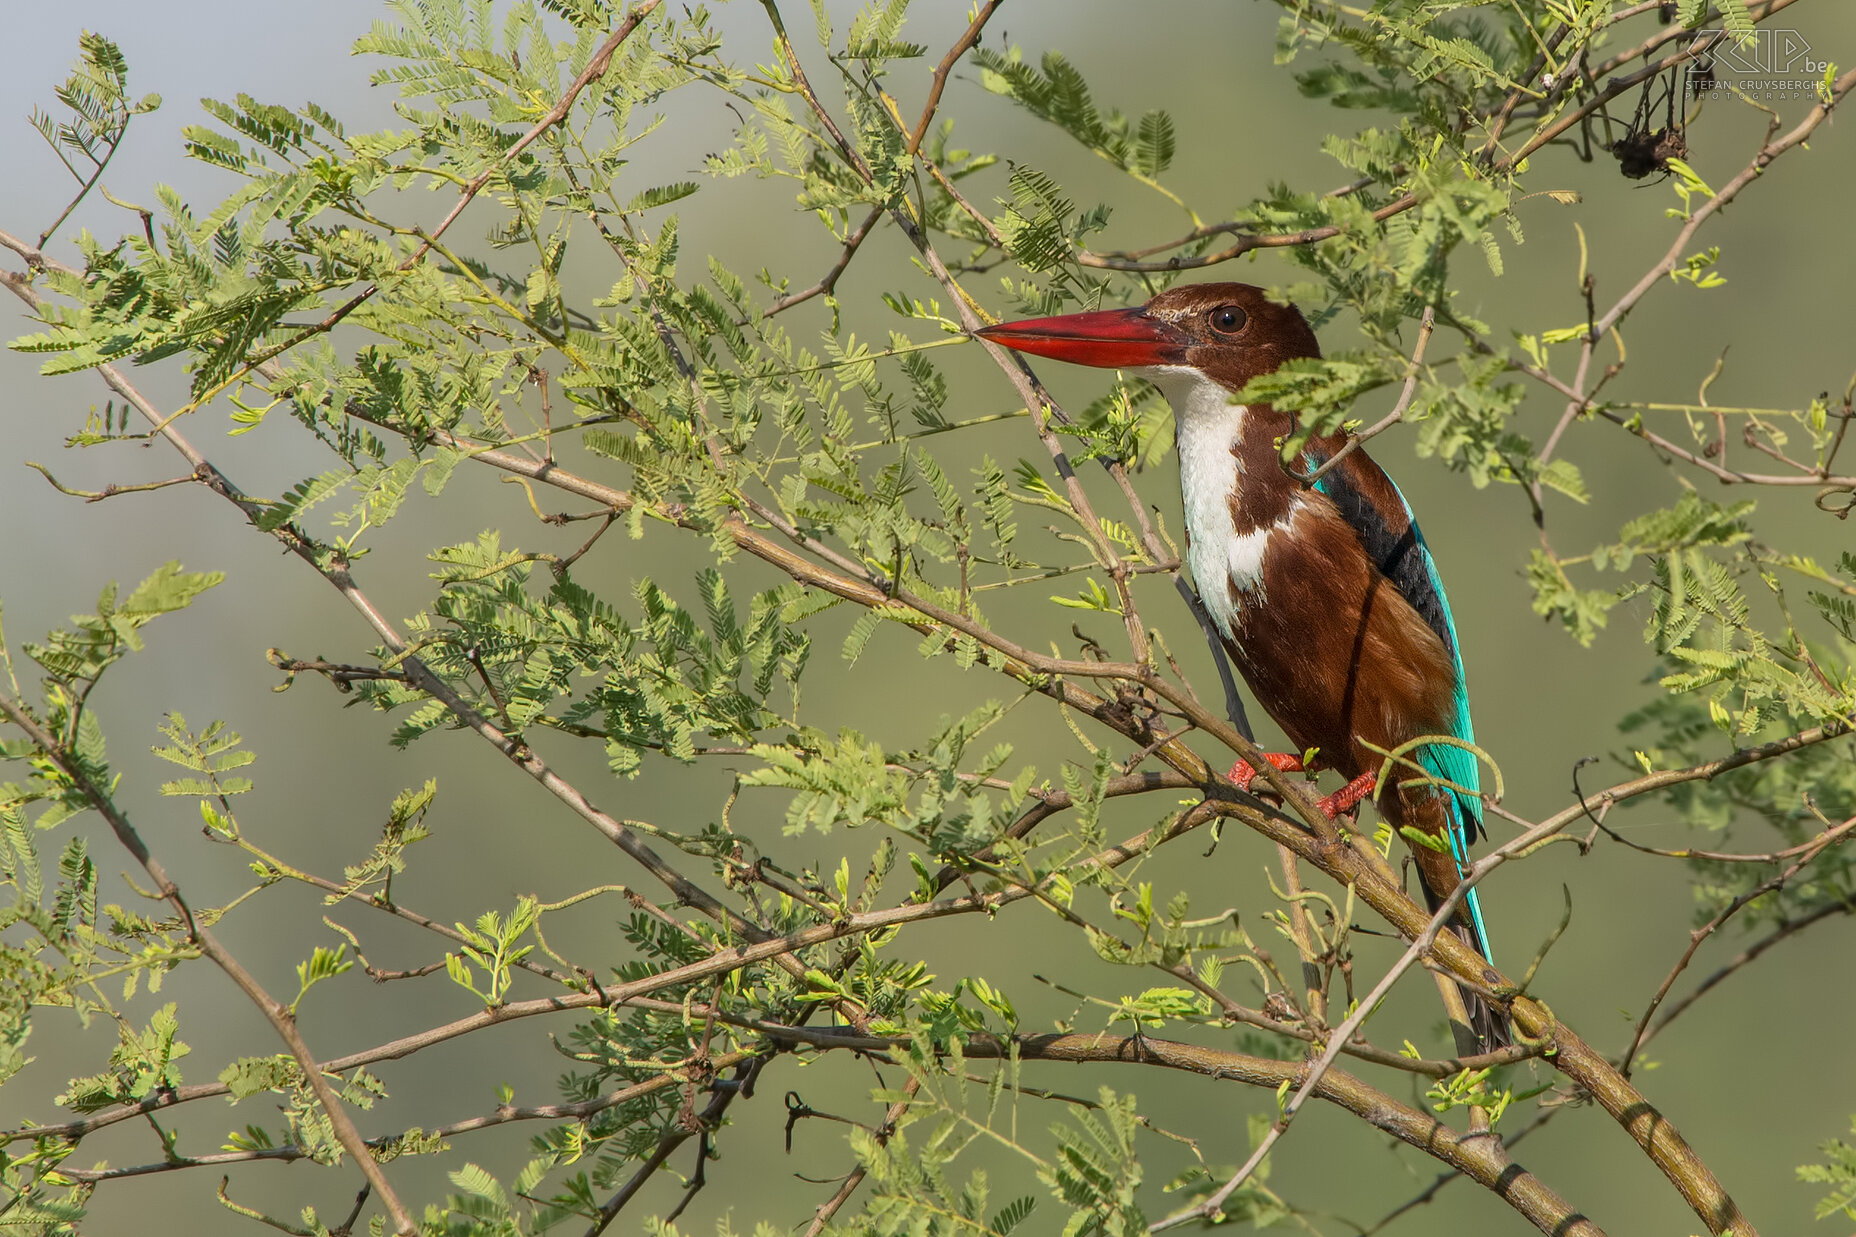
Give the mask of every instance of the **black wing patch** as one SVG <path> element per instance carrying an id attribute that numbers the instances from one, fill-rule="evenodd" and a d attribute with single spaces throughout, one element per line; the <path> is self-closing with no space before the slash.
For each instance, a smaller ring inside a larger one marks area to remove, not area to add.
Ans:
<path id="1" fill-rule="evenodd" d="M 1436 586 L 1426 552 L 1419 541 L 1417 527 L 1407 510 L 1387 514 L 1370 502 L 1348 473 L 1352 459 L 1344 460 L 1316 483 L 1316 489 L 1332 500 L 1347 523 L 1353 528 L 1372 561 L 1440 639 L 1453 660 L 1459 655 L 1455 635 L 1444 599 Z"/>

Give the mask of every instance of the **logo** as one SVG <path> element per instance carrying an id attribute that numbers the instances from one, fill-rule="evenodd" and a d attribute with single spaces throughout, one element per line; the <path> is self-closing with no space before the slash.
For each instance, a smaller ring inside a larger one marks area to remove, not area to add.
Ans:
<path id="1" fill-rule="evenodd" d="M 1809 42 L 1797 30 L 1757 28 L 1747 36 L 1737 36 L 1720 29 L 1697 34 L 1688 48 L 1694 59 L 1688 72 L 1689 89 L 1698 97 L 1710 91 L 1737 91 L 1757 100 L 1769 100 L 1814 97 L 1831 64 L 1828 59 L 1814 58 Z"/>

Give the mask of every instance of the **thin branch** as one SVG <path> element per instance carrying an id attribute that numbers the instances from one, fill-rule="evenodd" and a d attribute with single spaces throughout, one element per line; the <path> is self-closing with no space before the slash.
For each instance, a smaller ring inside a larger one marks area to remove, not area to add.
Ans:
<path id="1" fill-rule="evenodd" d="M 434 229 L 423 235 L 421 245 L 397 268 L 401 274 L 407 272 L 422 259 L 494 176 L 518 157 L 533 143 L 566 118 L 576 100 L 589 84 L 605 75 L 617 50 L 643 21 L 661 4 L 662 0 L 640 0 L 601 45 L 582 71 L 544 116 L 501 155 L 495 164 L 481 172 L 464 186 L 458 201 Z M 376 283 L 342 308 L 342 316 L 379 291 Z"/>
<path id="2" fill-rule="evenodd" d="M 1224 263 L 1256 250 L 1299 247 L 1338 237 L 1344 230 L 1340 225 L 1329 225 L 1289 233 L 1245 234 L 1233 245 L 1211 254 L 1185 257 L 1176 256 L 1158 261 L 1120 259 L 1082 249 L 1074 256 L 1078 264 L 1086 267 L 1138 273 L 1172 272 L 1202 268 Z M 1383 222 L 1416 206 L 1419 200 L 1416 195 L 1408 193 L 1371 212 L 1370 218 L 1375 222 Z"/>
<path id="3" fill-rule="evenodd" d="M 407 676 L 399 671 L 366 666 L 330 662 L 320 659 L 307 660 L 292 658 L 278 649 L 267 649 L 267 659 L 272 665 L 286 674 L 285 687 L 298 672 L 320 674 L 341 692 L 350 692 L 355 682 L 370 681 L 407 681 Z"/>
<path id="4" fill-rule="evenodd" d="M 1561 23 L 1545 43 L 1528 69 L 1519 80 L 1520 84 L 1509 93 L 1491 120 L 1489 134 L 1479 156 L 1484 163 L 1492 160 L 1506 126 L 1525 95 L 1525 85 L 1538 79 L 1550 58 L 1571 32 L 1571 26 Z"/>
<path id="5" fill-rule="evenodd" d="M 1551 457 L 1565 431 L 1576 418 L 1590 410 L 1643 439 L 1653 447 L 1707 472 L 1723 484 L 1795 485 L 1856 484 L 1856 478 L 1829 478 L 1827 465 L 1812 469 L 1780 456 L 1776 458 L 1798 470 L 1791 474 L 1752 474 L 1736 471 L 1680 446 L 1643 426 L 1641 415 L 1627 418 L 1609 408 L 1596 405 L 1596 393 L 1622 365 L 1609 366 L 1594 389 L 1587 391 L 1586 380 L 1598 341 L 1617 326 L 1646 294 L 1679 265 L 1699 228 L 1759 177 L 1772 162 L 1791 149 L 1801 146 L 1856 83 L 1856 69 L 1833 82 L 1829 101 L 1820 103 L 1790 132 L 1775 142 L 1778 120 L 1775 114 L 1760 148 L 1745 168 L 1692 213 L 1666 252 L 1603 316 L 1594 318 L 1589 275 L 1583 287 L 1587 304 L 1587 329 L 1582 338 L 1576 374 L 1569 387 L 1534 366 L 1517 367 L 1567 395 L 1569 401 L 1538 458 L 1543 462 Z M 1531 487 L 1537 522 L 1541 517 L 1541 483 L 1537 479 Z M 1761 16 L 1769 15 L 1791 0 L 1775 0 Z M 1693 54 L 1693 48 L 1669 60 L 1673 62 Z M 1749 446 L 1761 446 L 1749 436 Z"/>
<path id="6" fill-rule="evenodd" d="M 1427 304 L 1421 316 L 1418 335 L 1407 369 L 1402 390 L 1393 408 L 1385 417 L 1359 433 L 1349 434 L 1344 445 L 1318 467 L 1305 476 L 1291 472 L 1304 487 L 1312 487 L 1354 450 L 1402 420 L 1414 397 L 1424 355 L 1434 327 L 1435 307 Z"/>
<path id="7" fill-rule="evenodd" d="M 447 1139 L 508 1123 L 533 1120 L 578 1121 L 684 1081 L 675 1071 L 581 1102 L 536 1106 L 501 1105 L 490 1114 L 441 1126 L 428 1132 L 431 1138 Z M 60 1167 L 59 1174 L 87 1183 L 164 1173 L 199 1167 L 215 1167 L 254 1161 L 292 1162 L 310 1156 L 313 1151 L 293 1144 L 281 1146 L 174 1159 L 109 1169 L 85 1170 Z M 712 1063 L 717 1070 L 730 1068 L 756 1055 L 755 1051 L 745 1050 L 717 1056 Z M 388 1135 L 367 1140 L 371 1149 L 384 1151 L 397 1144 L 403 1135 Z"/>
<path id="8" fill-rule="evenodd" d="M 601 1206 L 593 1222 L 586 1231 L 585 1237 L 599 1237 L 669 1156 L 687 1139 L 717 1127 L 731 1102 L 737 1097 L 751 1094 L 754 1080 L 765 1059 L 755 1055 L 737 1065 L 735 1079 L 716 1084 L 710 1103 L 701 1114 L 665 1134 L 657 1147 L 626 1184 Z"/>
<path id="9" fill-rule="evenodd" d="M 1176 239 L 1136 249 L 1103 251 L 1095 256 L 1110 259 L 1139 259 L 1186 246 L 1197 241 L 1220 235 L 1241 235 L 1249 225 L 1233 221 L 1223 221 L 1216 223 L 1199 225 Z M 1347 184 L 1321 194 L 1322 198 L 1335 199 L 1347 197 L 1373 185 L 1376 180 L 1371 176 L 1362 176 Z M 1401 174 L 1405 169 L 1401 165 L 1393 170 Z"/>
<path id="10" fill-rule="evenodd" d="M 40 473 L 53 488 L 68 496 L 80 498 L 89 503 L 94 503 L 124 494 L 156 491 L 178 485 L 197 483 L 202 479 L 195 473 L 160 481 L 131 484 L 112 484 L 99 491 L 92 492 L 65 486 L 44 466 L 32 461 L 26 461 L 26 466 Z"/>
<path id="11" fill-rule="evenodd" d="M 1726 756 L 1680 768 L 1655 772 L 1625 781 L 1590 795 L 1581 795 L 1577 802 L 1548 818 L 1538 826 L 1544 838 L 1592 814 L 1603 815 L 1604 810 L 1617 803 L 1694 781 L 1709 780 L 1736 769 L 1778 758 L 1802 749 L 1851 735 L 1853 727 L 1849 721 L 1841 721 L 1807 729 L 1781 739 L 1735 751 Z M 1498 805 L 1491 805 L 1499 815 L 1508 816 Z M 1508 817 L 1521 824 L 1536 827 L 1517 817 Z"/>
<path id="12" fill-rule="evenodd" d="M 866 1169 L 860 1162 L 844 1179 L 833 1195 L 816 1209 L 803 1237 L 818 1237 L 866 1177 Z M 921 1084 L 920 1078 L 911 1077 L 904 1087 L 902 1096 L 889 1107 L 882 1123 L 872 1136 L 878 1146 L 884 1146 L 893 1134 L 897 1124 L 906 1113 Z"/>
<path id="13" fill-rule="evenodd" d="M 1639 1049 L 1652 1040 L 1703 996 L 1732 975 L 1754 961 L 1775 945 L 1836 914 L 1856 914 L 1856 901 L 1829 902 L 1798 919 L 1786 921 L 1711 973 L 1691 993 L 1668 1007 L 1637 1044 Z"/>
<path id="14" fill-rule="evenodd" d="M 1810 485 L 1828 485 L 1834 488 L 1856 486 L 1856 476 L 1830 475 L 1822 470 L 1814 476 L 1744 473 L 1726 469 L 1706 457 L 1697 455 L 1620 415 L 1612 407 L 1597 403 L 1596 392 L 1582 392 L 1545 369 L 1510 358 L 1510 367 L 1567 397 L 1573 404 L 1570 410 L 1573 414 L 1589 410 L 1634 434 L 1656 448 L 1706 471 L 1724 484 L 1740 483 L 1769 486 Z M 1485 342 L 1471 339 L 1468 346 L 1479 355 L 1491 355 L 1493 351 Z M 1563 416 L 1555 431 L 1570 422 L 1571 416 Z M 1550 437 L 1549 446 L 1557 441 Z"/>
<path id="15" fill-rule="evenodd" d="M 86 198 L 97 184 L 126 138 L 127 131 L 138 110 L 128 104 L 126 97 L 123 102 L 122 124 L 109 135 L 97 134 L 109 147 L 100 161 L 87 149 L 85 153 L 95 164 L 93 173 L 86 179 L 82 179 L 78 191 L 52 223 L 38 237 L 38 245 L 42 248 Z M 54 150 L 63 162 L 63 156 L 54 143 Z M 72 167 L 67 160 L 67 168 Z"/>
<path id="16" fill-rule="evenodd" d="M 1644 295 L 1680 263 L 1696 232 L 1711 217 L 1735 199 L 1742 190 L 1759 178 L 1773 162 L 1787 152 L 1804 144 L 1856 84 L 1856 69 L 1851 69 L 1836 79 L 1831 88 L 1829 102 L 1819 102 L 1783 139 L 1765 141 L 1748 165 L 1705 202 L 1695 209 L 1666 252 L 1615 305 L 1595 323 L 1595 334 L 1606 334 L 1623 319 Z"/>
<path id="17" fill-rule="evenodd" d="M 910 135 L 907 149 L 911 155 L 919 151 L 940 101 L 946 81 L 959 60 L 980 41 L 983 30 L 999 7 L 1002 0 L 988 0 L 977 11 L 967 27 L 946 52 L 934 71 L 928 93 L 918 122 Z"/>
<path id="18" fill-rule="evenodd" d="M 814 115 L 835 143 L 839 152 L 865 183 L 875 180 L 871 168 L 854 145 L 847 140 L 813 89 L 788 35 L 775 0 L 761 0 L 775 33 L 775 41 L 797 90 L 805 99 Z"/>
<path id="19" fill-rule="evenodd" d="M 236 1202 L 229 1195 L 229 1175 L 221 1178 L 216 1194 L 221 1204 L 234 1213 L 295 1237 L 317 1237 L 311 1230 L 279 1220 L 259 1210 Z"/>
<path id="20" fill-rule="evenodd" d="M 1639 420 L 1626 418 L 1607 408 L 1601 407 L 1595 409 L 1598 415 L 1639 438 L 1654 448 L 1706 472 L 1724 485 L 1747 484 L 1766 486 L 1856 486 L 1856 475 L 1842 476 L 1767 474 L 1748 473 L 1727 469 L 1707 458 L 1685 449 L 1667 438 L 1644 427 Z"/>
<path id="21" fill-rule="evenodd" d="M 1255 250 L 1304 246 L 1337 237 L 1344 229 L 1336 224 L 1289 233 L 1261 234 L 1240 232 L 1249 225 L 1231 222 L 1197 228 L 1183 237 L 1135 253 L 1150 253 L 1179 248 L 1219 232 L 1241 233 L 1234 245 L 1210 254 L 1149 261 L 1084 250 L 1074 256 L 1080 266 L 1129 272 L 1168 272 L 1202 268 L 1228 262 Z M 1693 43 L 1628 75 L 1613 78 L 1584 102 L 1558 115 L 1552 123 L 1535 131 L 1519 149 L 1490 164 L 1491 173 L 1504 174 L 1517 167 L 1534 152 L 1605 107 L 1611 100 L 1699 55 Z M 1651 52 L 1668 41 L 1693 32 L 1679 29 L 1662 32 L 1608 63 L 1605 72 Z M 1381 223 L 1420 204 L 1417 194 L 1407 193 L 1372 212 L 1372 221 Z M 1758 24 L 1795 1 L 1770 0 L 1762 7 L 1750 7 L 1751 19 Z M 1555 82 L 1542 106 L 1551 107 L 1573 79 Z M 1501 114 L 1501 108 L 1483 119 Z"/>
<path id="22" fill-rule="evenodd" d="M 1478 880 L 1496 867 L 1491 856 L 1475 866 L 1449 894 L 1426 925 L 1356 1008 L 1330 1035 L 1322 1053 L 1299 1079 L 1297 1087 L 1249 1158 L 1218 1190 L 1196 1205 L 1177 1212 L 1150 1226 L 1151 1234 L 1202 1220 L 1215 1220 L 1233 1193 L 1254 1173 L 1338 1059 L 1349 1040 L 1374 1013 L 1400 977 L 1433 947 L 1440 931 L 1455 917 L 1458 907 Z M 1285 862 L 1294 853 L 1284 846 Z M 1508 846 L 1518 849 L 1519 838 Z"/>
<path id="23" fill-rule="evenodd" d="M 415 1234 L 416 1226 L 299 1032 L 293 1012 L 274 999 L 190 910 L 180 891 L 105 790 L 94 782 L 86 765 L 49 734 L 19 702 L 0 693 L 0 714 L 25 734 L 46 759 L 55 764 L 110 827 L 119 843 L 133 856 L 179 916 L 189 935 L 203 954 L 212 960 L 260 1011 L 286 1045 L 342 1147 L 354 1159 L 392 1217 L 397 1233 Z"/>
<path id="24" fill-rule="evenodd" d="M 1671 41 L 1684 38 L 1694 40 L 1707 32 L 1695 27 L 1671 25 L 1640 43 L 1609 58 L 1593 68 L 1592 73 L 1595 78 L 1611 73 L 1634 60 L 1644 58 Z M 1749 15 L 1755 24 L 1763 22 L 1797 0 L 1768 0 L 1762 5 L 1756 1 L 1749 8 Z M 1656 3 L 1642 3 L 1614 14 L 1608 24 L 1613 25 L 1627 18 L 1662 7 Z M 1720 20 L 1724 11 L 1719 5 L 1707 9 L 1696 26 L 1705 26 L 1708 22 Z"/>
<path id="25" fill-rule="evenodd" d="M 587 85 L 605 75 L 616 51 L 663 0 L 642 0 L 624 17 L 580 73 L 543 117 L 499 156 L 496 162 L 465 184 L 455 205 L 434 229 L 418 232 L 421 244 L 395 267 L 395 274 L 409 273 L 434 247 L 444 252 L 438 241 L 488 183 L 539 138 L 564 120 Z M 213 392 L 223 390 L 261 365 L 313 337 L 327 334 L 380 291 L 381 284 L 375 281 L 348 299 L 319 321 L 304 326 L 287 339 L 268 348 L 240 365 L 235 373 L 214 386 Z M 0 237 L 0 242 L 24 256 L 26 251 L 10 238 Z M 182 409 L 183 413 L 201 405 L 200 399 Z M 168 428 L 165 420 L 156 422 L 156 429 Z"/>
<path id="26" fill-rule="evenodd" d="M 869 233 L 886 212 L 882 206 L 872 209 L 863 221 L 848 234 L 839 257 L 819 281 L 803 290 L 780 297 L 763 311 L 762 318 L 769 318 L 818 296 L 833 293 L 838 280 L 846 270 Z"/>
<path id="27" fill-rule="evenodd" d="M 988 0 L 963 33 L 949 49 L 933 73 L 927 98 L 917 123 L 910 135 L 906 149 L 909 156 L 917 155 L 936 111 L 947 79 L 959 59 L 977 43 L 985 26 L 1002 0 Z M 763 318 L 771 317 L 817 296 L 831 293 L 870 231 L 886 212 L 886 207 L 878 206 L 848 235 L 838 259 L 819 281 L 806 289 L 780 297 L 763 312 Z M 951 185 L 931 164 L 931 169 L 953 193 Z M 784 41 L 785 35 L 782 27 L 778 36 Z M 788 41 L 783 49 L 791 53 Z M 795 55 L 791 63 L 798 65 Z"/>
<path id="28" fill-rule="evenodd" d="M 1693 849 L 1673 850 L 1646 846 L 1629 840 L 1597 819 L 1593 822 L 1608 838 L 1634 851 L 1660 857 L 1689 860 L 1694 859 L 1726 863 L 1766 864 L 1779 862 L 1807 852 L 1814 854 L 1830 843 L 1846 839 L 1852 829 L 1856 829 L 1856 818 L 1852 818 L 1801 844 L 1776 851 L 1763 853 L 1727 853 Z"/>
<path id="29" fill-rule="evenodd" d="M 1691 932 L 1688 946 L 1661 983 L 1638 1022 L 1632 1040 L 1619 1065 L 1620 1072 L 1628 1078 L 1636 1055 L 1643 1043 L 1654 1015 L 1680 975 L 1684 972 L 1700 946 L 1734 915 L 1751 902 L 1782 887 L 1826 849 L 1841 838 L 1847 837 L 1851 828 L 1856 826 L 1856 816 L 1833 829 L 1822 834 L 1807 847 L 1789 867 L 1739 895 L 1705 924 Z"/>
<path id="30" fill-rule="evenodd" d="M 1488 1134 L 1459 1134 L 1430 1115 L 1403 1104 L 1343 1071 L 1329 1070 L 1314 1085 L 1313 1096 L 1356 1115 L 1377 1128 L 1463 1172 L 1496 1194 L 1543 1232 L 1565 1237 L 1602 1237 L 1603 1230 L 1507 1156 L 1500 1139 Z M 1017 1057 L 1024 1061 L 1154 1064 L 1215 1079 L 1233 1080 L 1271 1091 L 1300 1081 L 1308 1065 L 1144 1036 L 1130 1037 L 1083 1033 L 1027 1036 L 1008 1041 L 976 1036 L 963 1047 L 967 1059 Z"/>
<path id="31" fill-rule="evenodd" d="M 954 915 L 995 912 L 1011 904 L 1049 892 L 1049 882 L 1034 886 L 1022 885 L 935 902 L 917 903 L 848 915 L 776 938 L 722 948 L 702 959 L 627 983 L 524 1001 L 507 1002 L 316 1066 L 323 1073 L 342 1073 L 361 1066 L 407 1057 L 427 1048 L 486 1028 L 527 1018 L 575 1010 L 632 1006 L 682 1014 L 685 1004 L 648 1000 L 647 993 L 715 978 L 765 960 L 848 937 Z M 210 1083 L 154 1092 L 141 1102 L 104 1110 L 55 1127 L 31 1125 L 0 1131 L 0 1144 L 41 1136 L 77 1140 L 103 1127 L 176 1105 L 231 1094 L 227 1083 Z M 1072 872 L 1116 868 L 1204 825 L 1210 813 L 1187 812 L 1172 821 L 1144 831 L 1078 862 Z M 716 1012 L 717 1020 L 776 1038 L 836 1046 L 852 1043 L 867 1047 L 888 1048 L 891 1041 L 876 1039 L 848 1041 L 840 1031 L 783 1026 Z M 687 1011 L 707 1016 L 707 1008 L 696 1004 Z"/>

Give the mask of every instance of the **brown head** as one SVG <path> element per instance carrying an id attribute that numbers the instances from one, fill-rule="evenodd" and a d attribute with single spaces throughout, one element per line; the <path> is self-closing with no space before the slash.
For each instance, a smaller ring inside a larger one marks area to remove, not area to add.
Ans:
<path id="1" fill-rule="evenodd" d="M 1269 301 L 1261 288 L 1241 283 L 1214 283 L 1179 286 L 1163 293 L 1138 308 L 1066 315 L 1006 323 L 979 330 L 979 337 L 1022 352 L 1083 365 L 1141 371 L 1149 378 L 1192 370 L 1231 392 L 1241 390 L 1251 378 L 1272 372 L 1289 359 L 1319 357 L 1317 340 L 1298 308 Z"/>

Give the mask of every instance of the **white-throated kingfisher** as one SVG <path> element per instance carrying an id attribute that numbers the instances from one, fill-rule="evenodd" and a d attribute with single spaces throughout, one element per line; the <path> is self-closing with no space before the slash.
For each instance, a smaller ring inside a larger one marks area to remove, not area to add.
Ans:
<path id="1" fill-rule="evenodd" d="M 1235 401 L 1245 384 L 1293 359 L 1319 357 L 1316 336 L 1296 307 L 1274 303 L 1257 287 L 1236 282 L 1179 286 L 1136 308 L 1018 321 L 981 329 L 981 338 L 1022 352 L 1084 365 L 1126 370 L 1156 385 L 1173 407 L 1188 550 L 1187 564 L 1231 658 L 1259 702 L 1301 753 L 1315 750 L 1315 768 L 1332 768 L 1348 778 L 1348 787 L 1321 802 L 1330 815 L 1350 809 L 1372 791 L 1386 753 L 1401 749 L 1436 782 L 1393 775 L 1377 797 L 1381 812 L 1393 826 L 1439 840 L 1443 849 L 1411 846 L 1425 896 L 1434 912 L 1459 884 L 1470 845 L 1483 830 L 1478 761 L 1471 751 L 1444 742 L 1405 747 L 1424 735 L 1474 741 L 1464 671 L 1453 618 L 1436 565 L 1406 501 L 1386 473 L 1357 445 L 1309 485 L 1304 479 L 1343 449 L 1344 435 L 1313 436 L 1297 460 L 1301 478 L 1282 466 L 1278 443 L 1295 428 L 1295 412 Z M 1507 1023 L 1472 991 L 1463 990 L 1472 1025 L 1485 1050 L 1508 1043 Z M 1460 905 L 1454 929 L 1486 959 L 1490 950 L 1474 888 Z M 1288 772 L 1303 769 L 1301 755 L 1270 755 L 1270 763 Z M 1247 790 L 1256 772 L 1240 760 L 1229 777 Z"/>

